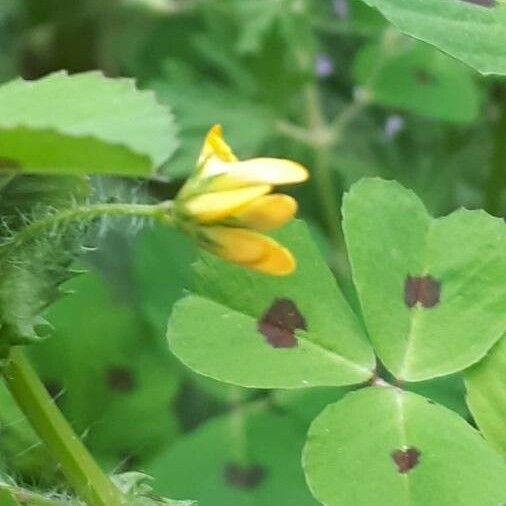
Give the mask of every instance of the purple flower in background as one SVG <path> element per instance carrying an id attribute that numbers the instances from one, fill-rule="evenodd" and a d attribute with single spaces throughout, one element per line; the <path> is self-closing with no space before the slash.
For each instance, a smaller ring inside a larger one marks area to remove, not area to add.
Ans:
<path id="1" fill-rule="evenodd" d="M 315 68 L 316 74 L 320 77 L 324 78 L 330 76 L 334 70 L 334 66 L 332 61 L 326 54 L 321 54 L 316 57 Z"/>
<path id="2" fill-rule="evenodd" d="M 399 115 L 391 115 L 386 118 L 384 126 L 384 130 L 385 140 L 389 141 L 393 140 L 404 128 L 405 124 L 404 118 Z"/>
<path id="3" fill-rule="evenodd" d="M 338 17 L 342 19 L 346 19 L 348 18 L 349 12 L 348 0 L 333 0 L 333 6 L 334 12 Z"/>

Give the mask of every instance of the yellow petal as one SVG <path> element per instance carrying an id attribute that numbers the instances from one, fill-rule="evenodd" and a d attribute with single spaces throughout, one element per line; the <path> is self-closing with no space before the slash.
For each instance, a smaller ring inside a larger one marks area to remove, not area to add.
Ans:
<path id="1" fill-rule="evenodd" d="M 223 191 L 219 192 L 205 193 L 189 199 L 184 205 L 187 212 L 193 216 L 196 221 L 203 224 L 218 221 L 230 216 L 239 209 L 257 198 L 270 192 L 272 188 L 268 185 L 255 185 L 233 190 Z"/>
<path id="2" fill-rule="evenodd" d="M 288 250 L 272 239 L 264 235 L 247 230 L 238 228 L 220 227 L 209 227 L 206 234 L 213 243 L 212 247 L 208 244 L 202 245 L 218 256 L 247 268 L 272 275 L 287 275 L 294 271 L 296 264 L 292 254 Z"/>
<path id="3" fill-rule="evenodd" d="M 204 164 L 208 161 L 215 159 L 227 162 L 234 162 L 238 160 L 231 149 L 223 139 L 222 125 L 216 124 L 211 127 L 206 136 L 198 161 L 198 165 Z"/>
<path id="4" fill-rule="evenodd" d="M 267 274 L 281 276 L 290 274 L 296 270 L 296 263 L 295 259 L 290 251 L 271 239 L 269 240 L 273 243 L 269 249 L 269 254 L 264 258 L 258 262 L 246 265 L 245 266 L 249 268 Z"/>
<path id="5" fill-rule="evenodd" d="M 211 184 L 210 189 L 228 189 L 241 187 L 254 184 L 259 184 L 280 185 L 297 183 L 305 181 L 308 177 L 308 172 L 303 166 L 290 160 L 273 158 L 256 158 L 244 161 L 224 162 L 223 160 L 214 158 L 208 161 L 202 171 L 202 176 L 207 177 L 221 175 L 214 180 Z"/>
<path id="6" fill-rule="evenodd" d="M 277 228 L 285 224 L 293 218 L 297 210 L 297 201 L 290 196 L 282 194 L 272 194 L 270 195 L 265 195 L 256 199 L 233 215 L 233 218 L 237 219 L 240 223 L 243 226 L 260 230 L 269 230 Z"/>

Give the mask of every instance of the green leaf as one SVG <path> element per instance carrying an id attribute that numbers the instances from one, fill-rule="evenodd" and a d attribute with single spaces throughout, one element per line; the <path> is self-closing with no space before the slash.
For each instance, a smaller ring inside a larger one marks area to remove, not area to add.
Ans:
<path id="1" fill-rule="evenodd" d="M 132 461 L 141 462 L 164 447 L 175 435 L 178 428 L 172 405 L 180 384 L 178 372 L 170 355 L 161 353 L 159 348 L 150 343 L 144 322 L 140 316 L 128 302 L 118 297 L 98 274 L 92 271 L 76 278 L 65 285 L 65 289 L 75 291 L 72 295 L 60 300 L 49 309 L 47 316 L 54 329 L 53 337 L 31 348 L 31 356 L 42 379 L 52 394 L 57 396 L 58 404 L 78 433 L 87 432 L 86 440 L 92 452 L 113 469 Z M 76 324 L 85 317 L 86 325 Z"/>
<path id="2" fill-rule="evenodd" d="M 138 292 L 137 306 L 142 310 L 156 337 L 160 337 L 164 350 L 166 346 L 164 335 L 167 324 L 167 316 L 174 303 L 182 297 L 185 291 L 191 286 L 192 272 L 190 265 L 196 256 L 196 249 L 193 243 L 185 236 L 178 231 L 165 226 L 159 226 L 152 228 L 146 228 L 136 238 L 132 251 L 133 275 Z"/>
<path id="3" fill-rule="evenodd" d="M 317 504 L 307 489 L 299 462 L 305 434 L 302 426 L 288 416 L 266 412 L 260 413 L 246 410 L 239 414 L 245 418 L 241 420 L 232 415 L 227 415 L 216 418 L 176 441 L 168 451 L 153 462 L 147 469 L 147 473 L 154 477 L 153 489 L 159 494 L 178 498 L 193 497 L 203 505 L 235 506 L 282 505 L 313 506 Z"/>
<path id="4" fill-rule="evenodd" d="M 409 381 L 418 381 L 459 371 L 480 360 L 503 334 L 506 326 L 506 229 L 503 220 L 491 216 L 482 211 L 471 211 L 460 209 L 443 218 L 435 219 L 430 216 L 420 200 L 412 193 L 397 183 L 374 179 L 366 179 L 356 184 L 345 197 L 343 206 L 344 228 L 354 279 L 369 335 L 379 356 L 390 371 L 398 378 Z M 419 288 L 419 300 L 410 300 Z"/>
<path id="5" fill-rule="evenodd" d="M 443 51 L 471 66 L 484 74 L 506 74 L 506 55 L 503 49 L 506 44 L 506 7 L 501 0 L 363 0 L 369 5 L 375 7 L 391 22 L 406 34 L 434 45 Z"/>
<path id="6" fill-rule="evenodd" d="M 20 504 L 7 489 L 0 488 L 0 504 L 3 506 L 21 506 Z"/>
<path id="7" fill-rule="evenodd" d="M 405 388 L 410 391 L 429 398 L 446 407 L 454 411 L 465 419 L 470 419 L 470 415 L 469 410 L 466 404 L 465 395 L 466 391 L 462 372 L 452 375 L 440 377 L 425 381 L 405 384 Z"/>
<path id="8" fill-rule="evenodd" d="M 495 346 L 484 359 L 470 369 L 466 371 L 465 378 L 468 405 L 479 427 L 489 442 L 506 455 L 506 335 Z"/>
<path id="9" fill-rule="evenodd" d="M 272 393 L 271 397 L 273 405 L 300 421 L 304 424 L 308 426 L 319 413 L 329 404 L 337 401 L 346 395 L 353 387 L 316 387 L 308 389 L 277 390 Z"/>
<path id="10" fill-rule="evenodd" d="M 173 153 L 177 145 L 174 123 L 169 110 L 157 103 L 152 92 L 138 91 L 130 79 L 109 79 L 97 72 L 91 72 L 70 76 L 62 71 L 32 82 L 18 79 L 0 87 L 0 107 L 2 114 L 0 121 L 0 156 L 5 166 L 31 173 L 74 174 L 103 173 L 130 176 L 148 175 Z"/>
<path id="11" fill-rule="evenodd" d="M 285 228 L 274 236 L 292 251 L 298 261 L 298 268 L 294 274 L 281 278 L 254 273 L 206 254 L 196 267 L 198 291 L 175 305 L 168 327 L 168 336 L 171 349 L 186 365 L 200 373 L 219 380 L 249 387 L 270 388 L 289 388 L 360 383 L 370 378 L 374 367 L 374 355 L 366 340 L 362 326 L 339 290 L 331 273 L 310 237 L 305 225 L 299 221 Z M 278 322 L 268 329 L 261 330 L 262 323 L 268 320 Z M 288 342 L 277 342 L 280 333 Z M 290 325 L 294 320 L 298 320 L 297 325 Z"/>
<path id="12" fill-rule="evenodd" d="M 391 387 L 371 387 L 349 394 L 342 400 L 327 407 L 311 426 L 303 456 L 303 465 L 309 485 L 314 495 L 326 506 L 388 504 L 392 506 L 434 506 L 449 505 L 470 506 L 498 506 L 506 502 L 506 466 L 504 460 L 488 446 L 479 433 L 453 412 L 442 407 L 423 397 Z"/>
<path id="13" fill-rule="evenodd" d="M 396 107 L 428 117 L 459 123 L 471 123 L 479 114 L 480 98 L 470 70 L 460 63 L 429 46 L 411 40 L 406 44 L 400 44 L 382 60 L 381 52 L 386 50 L 379 44 L 365 46 L 358 55 L 355 64 L 355 75 L 358 82 L 367 86 L 373 101 L 388 107 Z M 375 64 L 378 60 L 382 62 L 378 71 Z"/>

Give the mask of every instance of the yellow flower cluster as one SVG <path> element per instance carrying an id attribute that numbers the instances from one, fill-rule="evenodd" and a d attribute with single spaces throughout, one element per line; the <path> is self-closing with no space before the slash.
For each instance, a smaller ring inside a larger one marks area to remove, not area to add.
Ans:
<path id="1" fill-rule="evenodd" d="M 299 164 L 285 159 L 261 158 L 239 161 L 224 140 L 221 125 L 214 125 L 207 134 L 195 171 L 180 191 L 175 201 L 174 216 L 179 226 L 194 237 L 200 246 L 227 260 L 261 272 L 273 275 L 287 275 L 295 270 L 295 260 L 289 251 L 271 238 L 258 232 L 278 228 L 293 218 L 298 204 L 292 197 L 282 194 L 270 194 L 274 186 L 302 182 L 308 178 L 307 170 Z"/>

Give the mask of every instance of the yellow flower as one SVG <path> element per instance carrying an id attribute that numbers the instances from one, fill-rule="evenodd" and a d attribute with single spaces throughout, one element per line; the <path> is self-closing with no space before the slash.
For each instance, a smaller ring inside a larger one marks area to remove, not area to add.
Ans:
<path id="1" fill-rule="evenodd" d="M 274 186 L 302 182 L 308 178 L 307 170 L 300 164 L 285 159 L 261 158 L 239 161 L 223 139 L 221 125 L 214 125 L 207 134 L 197 165 L 197 169 L 180 191 L 176 199 L 174 208 L 175 218 L 181 227 L 197 239 L 200 246 L 227 260 L 258 271 L 274 275 L 287 275 L 295 270 L 295 260 L 289 251 L 271 238 L 257 232 L 278 228 L 293 218 L 297 209 L 297 202 L 292 197 L 282 194 L 270 194 Z"/>

